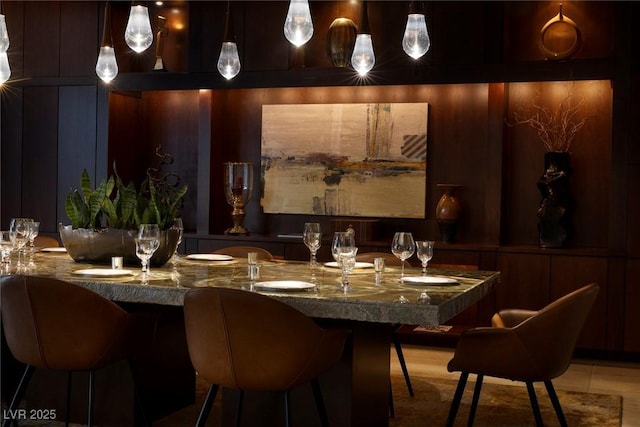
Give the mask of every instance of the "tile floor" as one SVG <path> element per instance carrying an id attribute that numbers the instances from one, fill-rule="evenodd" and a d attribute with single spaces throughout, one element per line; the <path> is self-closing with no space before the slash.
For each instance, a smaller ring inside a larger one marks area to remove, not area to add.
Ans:
<path id="1" fill-rule="evenodd" d="M 640 427 L 640 363 L 632 363 L 575 359 L 565 374 L 553 381 L 557 390 L 577 391 L 606 394 L 623 395 L 623 414 L 622 427 Z M 403 351 L 409 372 L 415 372 L 425 376 L 451 379 L 457 381 L 459 373 L 451 373 L 447 371 L 446 366 L 453 353 L 453 349 L 403 345 Z M 391 370 L 400 373 L 400 367 L 394 350 L 392 348 L 391 359 Z M 518 384 L 511 381 L 486 377 L 485 382 L 506 383 L 511 385 Z"/>

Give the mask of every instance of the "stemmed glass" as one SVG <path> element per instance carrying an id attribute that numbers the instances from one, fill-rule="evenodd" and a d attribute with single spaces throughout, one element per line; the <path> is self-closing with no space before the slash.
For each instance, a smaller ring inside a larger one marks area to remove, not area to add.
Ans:
<path id="1" fill-rule="evenodd" d="M 183 222 L 181 218 L 176 218 L 174 222 L 174 226 L 173 226 L 178 232 L 178 240 L 176 246 L 176 248 L 172 257 L 174 264 L 178 259 L 178 253 L 179 247 L 183 239 L 184 231 L 184 227 Z"/>
<path id="2" fill-rule="evenodd" d="M 32 227 L 33 219 L 27 218 L 12 218 L 10 224 L 10 237 L 12 241 L 14 248 L 18 253 L 18 257 L 17 266 L 20 267 L 21 265 L 21 259 L 20 255 L 22 250 L 28 242 Z"/>
<path id="3" fill-rule="evenodd" d="M 303 241 L 310 251 L 311 258 L 310 259 L 310 266 L 314 268 L 317 264 L 316 255 L 321 245 L 321 240 L 322 234 L 320 230 L 320 223 L 305 223 L 304 227 L 303 236 Z"/>
<path id="4" fill-rule="evenodd" d="M 354 233 L 344 232 L 335 232 L 332 244 L 332 255 L 342 269 L 342 276 L 341 287 L 346 291 L 349 287 L 348 275 L 355 266 L 355 261 L 357 252 L 357 248 L 355 245 Z"/>
<path id="5" fill-rule="evenodd" d="M 142 272 L 144 276 L 149 272 L 148 264 L 153 254 L 158 248 L 160 243 L 160 231 L 157 224 L 141 224 L 139 228 L 138 236 L 135 240 L 136 244 L 136 255 L 141 260 L 142 266 Z"/>
<path id="6" fill-rule="evenodd" d="M 10 264 L 10 255 L 13 249 L 13 240 L 11 237 L 12 232 L 7 230 L 3 231 L 0 231 L 0 248 L 1 260 L 2 264 Z"/>
<path id="7" fill-rule="evenodd" d="M 401 260 L 402 264 L 401 271 L 401 275 L 400 279 L 404 278 L 404 262 L 414 254 L 415 248 L 415 243 L 412 234 L 408 232 L 396 232 L 392 241 L 391 250 L 394 255 Z"/>
<path id="8" fill-rule="evenodd" d="M 29 235 L 29 247 L 32 252 L 34 251 L 34 242 L 39 233 L 39 230 L 40 222 L 33 221 L 31 224 L 31 229 Z"/>
<path id="9" fill-rule="evenodd" d="M 427 276 L 427 268 L 428 262 L 433 258 L 433 253 L 434 241 L 416 241 L 416 253 L 418 258 L 421 262 L 422 266 L 422 275 Z"/>

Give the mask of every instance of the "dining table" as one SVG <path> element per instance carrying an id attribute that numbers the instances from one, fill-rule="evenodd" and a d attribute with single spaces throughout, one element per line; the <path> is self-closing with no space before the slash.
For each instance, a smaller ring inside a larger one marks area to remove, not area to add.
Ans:
<path id="1" fill-rule="evenodd" d="M 49 251 L 45 249 L 32 255 L 31 262 L 19 273 L 60 279 L 86 287 L 125 307 L 162 307 L 181 313 L 185 293 L 194 288 L 211 287 L 235 288 L 267 295 L 288 304 L 327 327 L 341 327 L 350 329 L 350 336 L 341 365 L 320 379 L 331 424 L 339 426 L 389 426 L 390 366 L 391 333 L 400 325 L 440 325 L 492 293 L 500 282 L 500 273 L 496 271 L 440 270 L 428 269 L 425 276 L 420 268 L 387 266 L 383 272 L 375 272 L 371 263 L 357 263 L 348 275 L 348 286 L 344 287 L 341 267 L 332 262 L 312 264 L 308 262 L 280 260 L 259 261 L 250 279 L 248 260 L 216 254 L 194 254 L 175 256 L 162 267 L 153 267 L 144 275 L 138 265 L 125 265 L 121 268 L 75 261 L 62 249 Z M 258 398 L 254 405 L 250 399 L 243 404 L 243 421 L 250 425 L 271 425 L 260 412 L 261 404 Z M 296 424 L 313 426 L 318 423 L 314 410 L 294 411 L 293 419 Z M 314 405 L 309 390 L 300 390 L 298 400 L 308 400 Z M 178 327 L 172 329 L 179 345 L 186 346 Z M 227 408 L 234 397 L 230 390 L 222 399 Z M 233 416 L 233 409 L 223 409 L 222 418 Z M 193 372 L 192 367 L 186 367 L 180 373 Z"/>

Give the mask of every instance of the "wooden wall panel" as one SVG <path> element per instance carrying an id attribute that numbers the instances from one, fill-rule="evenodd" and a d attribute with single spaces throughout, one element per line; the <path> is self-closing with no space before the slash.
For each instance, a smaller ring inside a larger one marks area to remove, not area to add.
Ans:
<path id="1" fill-rule="evenodd" d="M 497 270 L 501 272 L 501 283 L 496 293 L 496 310 L 511 308 L 517 308 L 537 310 L 545 306 L 550 299 L 550 289 L 549 278 L 551 267 L 550 255 L 510 253 L 498 253 Z"/>
<path id="2" fill-rule="evenodd" d="M 100 44 L 102 37 L 102 22 L 99 18 L 102 2 L 67 1 L 61 3 L 60 10 L 60 62 L 60 76 L 69 76 L 91 75 L 95 73 L 95 68 Z"/>
<path id="3" fill-rule="evenodd" d="M 32 2 L 24 2 L 24 76 L 33 77 L 58 76 L 60 69 L 60 27 L 61 23 L 60 16 L 60 1 L 34 1 Z M 84 34 L 78 36 L 84 38 Z"/>
<path id="4" fill-rule="evenodd" d="M 96 162 L 97 145 L 96 136 L 96 120 L 97 92 L 94 86 L 69 86 L 60 88 L 59 101 L 60 122 L 58 132 L 57 155 L 57 174 L 52 178 L 57 181 L 56 202 L 57 209 L 56 222 L 53 226 L 53 231 L 57 231 L 57 223 L 69 224 L 70 222 L 64 210 L 64 201 L 71 188 L 80 189 L 80 180 L 83 169 L 88 169 L 94 187 L 100 178 L 96 172 L 98 168 Z M 76 142 L 83 141 L 82 145 Z"/>
<path id="5" fill-rule="evenodd" d="M 640 351 L 640 279 L 640 259 L 635 258 L 627 261 L 626 280 L 625 313 L 624 337 L 625 337 L 624 351 L 639 353 Z"/>
<path id="6" fill-rule="evenodd" d="M 58 229 L 55 223 L 56 213 L 57 173 L 58 97 L 59 91 L 58 87 L 36 87 L 24 89 L 24 114 L 23 121 L 24 125 L 22 147 L 21 159 L 22 167 L 22 185 L 13 191 L 20 191 L 24 194 L 35 192 L 38 196 L 34 198 L 24 198 L 20 215 L 41 221 L 43 232 L 54 232 Z"/>
<path id="7" fill-rule="evenodd" d="M 628 256 L 640 257 L 640 220 L 639 222 L 640 214 L 640 163 L 634 164 L 628 166 L 628 191 L 627 204 L 626 245 Z"/>
<path id="8" fill-rule="evenodd" d="M 578 346 L 584 348 L 606 348 L 605 342 L 608 288 L 608 263 L 606 258 L 583 257 L 573 256 L 553 256 L 551 260 L 550 291 L 549 302 L 553 301 L 572 291 L 590 283 L 598 283 L 600 287 L 598 298 L 585 324 Z"/>
<path id="9" fill-rule="evenodd" d="M 17 160 L 22 158 L 22 152 L 23 130 L 21 126 L 9 126 L 10 123 L 22 123 L 23 115 L 24 89 L 20 88 L 10 91 L 2 91 L 0 110 L 1 117 L 0 122 L 0 156 L 2 163 L 0 170 L 0 225 L 4 230 L 9 227 L 10 219 L 21 215 L 21 208 L 23 196 L 19 190 L 22 186 L 22 162 Z"/>

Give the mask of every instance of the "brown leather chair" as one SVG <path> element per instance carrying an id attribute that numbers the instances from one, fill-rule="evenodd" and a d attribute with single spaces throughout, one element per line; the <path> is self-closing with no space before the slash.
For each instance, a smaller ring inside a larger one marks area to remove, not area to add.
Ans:
<path id="1" fill-rule="evenodd" d="M 263 248 L 250 246 L 231 246 L 215 250 L 214 253 L 219 254 L 229 255 L 238 258 L 247 258 L 247 254 L 250 252 L 257 252 L 257 259 L 260 260 L 270 261 L 275 257 L 269 251 Z"/>
<path id="2" fill-rule="evenodd" d="M 39 235 L 35 237 L 34 242 L 34 247 L 38 248 L 57 247 L 60 245 L 57 239 L 47 236 Z"/>
<path id="3" fill-rule="evenodd" d="M 317 377 L 337 364 L 341 357 L 348 331 L 337 329 L 324 329 L 315 324 L 310 318 L 284 303 L 264 295 L 241 290 L 218 288 L 189 289 L 184 299 L 185 324 L 189 353 L 193 364 L 200 377 L 211 383 L 210 388 L 197 420 L 196 426 L 204 426 L 219 387 L 241 391 L 236 414 L 236 425 L 240 424 L 243 391 L 283 391 L 285 398 L 285 416 L 289 426 L 289 390 L 310 381 L 323 425 L 328 423 Z"/>
<path id="4" fill-rule="evenodd" d="M 512 309 L 499 311 L 492 318 L 492 327 L 480 327 L 467 330 L 460 337 L 454 355 L 447 368 L 450 372 L 461 371 L 460 377 L 447 420 L 446 425 L 453 426 L 465 385 L 470 373 L 475 373 L 477 377 L 469 417 L 468 425 L 472 426 L 484 375 L 525 382 L 527 387 L 535 419 L 536 425 L 541 426 L 542 421 L 533 383 L 543 381 L 561 425 L 567 425 L 561 406 L 552 383 L 553 379 L 563 374 L 570 364 L 579 334 L 599 291 L 599 285 L 589 284 L 557 300 L 538 311 Z"/>
<path id="5" fill-rule="evenodd" d="M 35 368 L 68 371 L 89 371 L 88 408 L 88 426 L 93 424 L 93 401 L 94 371 L 116 361 L 127 359 L 127 346 L 129 315 L 114 303 L 95 293 L 78 285 L 50 278 L 16 275 L 3 277 L 0 282 L 2 323 L 8 347 L 16 360 L 27 365 L 10 404 L 10 410 L 15 409 L 22 399 Z M 70 388 L 67 392 L 67 418 L 70 406 Z M 12 419 L 4 419 L 3 426 L 9 425 Z"/>
<path id="6" fill-rule="evenodd" d="M 356 254 L 356 261 L 361 262 L 368 262 L 373 263 L 375 258 L 385 258 L 385 265 L 392 266 L 396 266 L 400 267 L 401 263 L 400 259 L 396 257 L 392 254 L 383 252 L 364 252 L 366 253 Z"/>

